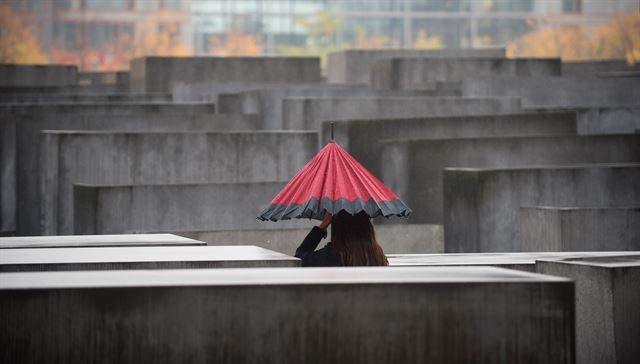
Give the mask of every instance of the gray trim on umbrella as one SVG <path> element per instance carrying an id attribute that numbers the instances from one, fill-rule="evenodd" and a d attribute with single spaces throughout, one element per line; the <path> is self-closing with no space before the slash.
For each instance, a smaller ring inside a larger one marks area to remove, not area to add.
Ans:
<path id="1" fill-rule="evenodd" d="M 322 220 L 325 212 L 335 214 L 343 210 L 353 215 L 362 211 L 366 212 L 368 216 L 372 218 L 380 216 L 389 217 L 394 215 L 400 217 L 407 217 L 411 215 L 412 211 L 404 202 L 399 199 L 394 199 L 390 201 L 376 201 L 372 198 L 365 202 L 361 198 L 351 202 L 346 199 L 331 200 L 325 196 L 320 202 L 317 198 L 313 198 L 302 204 L 280 205 L 270 204 L 257 218 L 258 220 L 269 221 L 288 220 L 294 218 L 306 218 Z"/>

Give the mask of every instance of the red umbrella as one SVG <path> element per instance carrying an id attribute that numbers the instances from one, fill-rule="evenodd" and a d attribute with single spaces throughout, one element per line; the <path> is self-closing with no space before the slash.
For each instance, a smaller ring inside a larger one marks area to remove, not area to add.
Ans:
<path id="1" fill-rule="evenodd" d="M 310 218 L 322 220 L 325 211 L 335 214 L 342 210 L 354 214 L 364 211 L 371 217 L 396 215 L 402 217 L 408 217 L 412 212 L 399 197 L 375 177 L 342 148 L 332 140 L 290 180 L 288 184 L 280 191 L 258 218 L 264 221 L 268 220 L 275 221 L 296 218 Z"/>

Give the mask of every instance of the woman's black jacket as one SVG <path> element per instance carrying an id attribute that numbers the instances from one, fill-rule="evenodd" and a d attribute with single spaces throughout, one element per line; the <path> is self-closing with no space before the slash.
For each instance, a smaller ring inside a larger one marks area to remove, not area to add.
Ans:
<path id="1" fill-rule="evenodd" d="M 315 225 L 303 241 L 301 245 L 296 249 L 295 257 L 302 259 L 302 266 L 340 266 L 340 259 L 332 251 L 332 246 L 331 241 L 324 247 L 315 252 L 315 250 L 322 238 L 326 238 L 327 234 L 326 230 L 321 229 Z"/>

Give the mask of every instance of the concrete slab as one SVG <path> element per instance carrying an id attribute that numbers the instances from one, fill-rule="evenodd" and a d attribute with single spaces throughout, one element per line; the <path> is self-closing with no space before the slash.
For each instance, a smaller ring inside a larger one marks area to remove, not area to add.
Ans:
<path id="1" fill-rule="evenodd" d="M 35 103 L 39 104 L 44 103 L 106 103 L 110 102 L 125 103 L 142 103 L 170 102 L 173 100 L 171 95 L 158 93 L 154 94 L 139 94 L 117 93 L 73 93 L 66 91 L 58 93 L 42 93 L 34 92 L 30 93 L 22 92 L 18 93 L 1 91 L 0 94 L 0 103 Z"/>
<path id="2" fill-rule="evenodd" d="M 504 78 L 470 79 L 462 83 L 462 95 L 468 97 L 479 96 L 484 97 L 493 96 L 521 97 L 523 108 L 550 109 L 555 109 L 563 107 L 584 108 L 615 106 L 640 106 L 640 78 L 592 78 L 538 77 L 536 78 Z"/>
<path id="3" fill-rule="evenodd" d="M 185 102 L 190 101 L 213 102 L 220 106 L 220 111 L 234 113 L 240 112 L 239 105 L 234 105 L 237 109 L 232 111 L 228 109 L 229 103 L 229 96 L 241 93 L 261 90 L 263 92 L 272 92 L 276 95 L 283 93 L 289 96 L 328 96 L 332 94 L 337 95 L 343 94 L 338 90 L 343 90 L 346 94 L 348 89 L 354 93 L 350 96 L 364 95 L 371 96 L 380 94 L 362 84 L 347 84 L 341 85 L 316 82 L 310 83 L 281 83 L 283 82 L 273 83 L 225 82 L 176 82 L 172 84 L 171 93 L 175 101 Z M 422 92 L 414 92 L 411 94 L 425 94 Z M 250 104 L 252 109 L 257 105 Z M 283 117 L 279 117 L 280 123 Z M 255 113 L 250 110 L 249 113 Z"/>
<path id="4" fill-rule="evenodd" d="M 272 229 L 266 230 L 268 223 L 264 223 L 262 229 L 258 230 L 195 231 L 175 231 L 171 233 L 206 242 L 210 245 L 254 245 L 289 254 L 294 254 L 295 250 L 309 232 L 314 223 L 303 220 L 307 227 L 295 229 L 283 229 L 279 222 L 274 224 Z M 375 224 L 376 239 L 382 247 L 385 253 L 442 253 L 444 249 L 441 225 L 393 224 Z M 331 239 L 329 238 L 319 245 L 323 246 Z M 330 226 L 328 236 L 330 237 Z"/>
<path id="5" fill-rule="evenodd" d="M 133 247 L 94 247 L 22 249 L 3 249 L 0 258 L 0 271 L 5 272 L 67 271 L 108 270 L 167 269 L 236 268 L 241 267 L 295 267 L 300 266 L 300 260 L 291 256 L 254 246 L 135 246 Z"/>
<path id="6" fill-rule="evenodd" d="M 492 168 L 496 169 L 513 168 L 524 166 L 561 166 L 592 163 L 632 163 L 640 161 L 640 135 L 608 135 L 606 136 L 551 136 L 529 137 L 468 138 L 435 140 L 399 140 L 386 142 L 383 151 L 381 180 L 400 196 L 413 209 L 413 214 L 409 221 L 413 223 L 440 223 L 444 222 L 443 208 L 454 206 L 450 204 L 443 205 L 443 168 L 453 167 L 464 168 Z M 447 189 L 450 184 L 444 184 Z"/>
<path id="7" fill-rule="evenodd" d="M 291 85 L 293 83 L 254 82 L 221 82 L 199 81 L 176 81 L 171 84 L 171 93 L 175 101 L 184 102 L 198 101 L 199 102 L 213 102 L 218 105 L 226 101 L 223 96 L 252 90 L 269 88 L 274 89 L 287 85 Z"/>
<path id="8" fill-rule="evenodd" d="M 640 355 L 640 350 L 636 338 L 640 337 L 640 312 L 637 308 L 640 301 L 640 251 L 634 255 L 578 258 L 555 261 L 540 260 L 537 264 L 538 272 L 561 275 L 575 280 L 576 305 L 576 362 L 585 364 L 598 363 L 634 363 Z"/>
<path id="9" fill-rule="evenodd" d="M 7 64 L 0 64 L 0 87 L 56 87 L 76 85 L 78 80 L 78 72 L 76 66 L 66 65 L 29 65 Z"/>
<path id="10" fill-rule="evenodd" d="M 278 229 L 310 226 L 309 220 L 296 219 L 270 224 L 255 219 L 284 186 L 287 182 L 262 182 L 246 183 L 236 182 L 232 183 L 189 184 L 168 184 L 109 186 L 74 185 L 73 198 L 74 234 L 110 234 L 183 231 L 188 230 L 210 230 Z M 246 245 L 236 242 L 229 242 L 229 245 Z"/>
<path id="11" fill-rule="evenodd" d="M 480 59 L 458 58 L 433 59 L 425 58 L 394 58 L 376 61 L 371 71 L 371 85 L 374 89 L 383 90 L 420 90 L 431 87 L 429 85 L 438 82 L 459 82 L 471 78 L 511 77 L 518 78 L 561 76 L 561 62 L 559 58 L 539 59 L 509 59 L 501 58 L 484 58 Z"/>
<path id="12" fill-rule="evenodd" d="M 551 251 L 600 250 L 640 250 L 640 205 L 636 207 L 552 207 L 548 206 L 534 207 L 521 207 L 519 211 L 520 236 L 522 241 L 522 245 L 532 250 Z M 640 184 L 640 174 L 630 183 Z"/>
<path id="13" fill-rule="evenodd" d="M 178 246 L 207 245 L 204 242 L 172 234 L 121 234 L 119 235 L 81 235 L 59 236 L 41 236 L 19 237 L 6 237 L 0 238 L 0 249 L 35 248 L 49 248 L 96 247 L 119 247 L 142 246 Z"/>
<path id="14" fill-rule="evenodd" d="M 375 91 L 361 85 L 305 84 L 307 85 L 278 85 L 274 87 L 254 89 L 247 91 L 243 91 L 233 96 L 228 95 L 220 97 L 218 103 L 221 111 L 236 113 L 255 114 L 260 115 L 262 122 L 262 128 L 267 129 L 284 129 L 283 118 L 283 102 L 286 98 L 297 97 L 346 97 L 367 96 L 371 97 L 376 96 L 414 96 L 421 93 L 417 92 L 395 92 Z"/>
<path id="15" fill-rule="evenodd" d="M 390 266 L 399 267 L 428 266 L 493 266 L 502 268 L 513 269 L 532 272 L 536 272 L 536 262 L 541 259 L 551 260 L 555 260 L 592 257 L 606 257 L 635 256 L 640 252 L 633 252 L 611 251 L 607 252 L 593 251 L 582 251 L 580 252 L 529 252 L 495 253 L 458 253 L 436 254 L 387 254 Z"/>
<path id="16" fill-rule="evenodd" d="M 244 83 L 290 83 L 319 82 L 321 78 L 320 59 L 316 57 L 143 57 L 130 60 L 130 83 L 132 92 L 154 92 L 169 93 L 173 83 L 179 82 Z"/>
<path id="17" fill-rule="evenodd" d="M 480 48 L 478 49 L 452 49 L 430 50 L 400 49 L 350 49 L 329 53 L 327 60 L 327 80 L 331 83 L 347 83 L 370 84 L 371 70 L 376 61 L 392 58 L 415 57 L 434 59 L 447 58 L 501 58 L 505 56 L 505 48 Z"/>
<path id="18" fill-rule="evenodd" d="M 295 130 L 320 130 L 322 121 L 371 118 L 398 118 L 421 117 L 466 116 L 512 114 L 521 111 L 520 104 L 518 99 L 506 97 L 500 98 L 470 98 L 448 97 L 385 97 L 343 97 L 339 98 L 317 97 L 302 98 L 298 97 L 284 99 L 283 107 L 285 128 Z"/>
<path id="19" fill-rule="evenodd" d="M 128 93 L 130 90 L 130 71 L 109 71 L 105 72 L 78 72 L 78 84 L 82 86 L 99 90 L 103 88 L 110 88 L 114 89 L 119 93 Z"/>
<path id="20" fill-rule="evenodd" d="M 112 185 L 196 183 L 272 182 L 289 180 L 317 151 L 317 133 L 311 132 L 159 132 L 78 132 L 48 131 L 42 133 L 43 145 L 42 171 L 40 181 L 41 209 L 41 235 L 72 234 L 74 226 L 73 212 L 73 184 Z"/>
<path id="21" fill-rule="evenodd" d="M 571 111 L 542 113 L 532 112 L 502 115 L 448 117 L 380 118 L 327 121 L 322 123 L 322 141 L 330 140 L 331 121 L 335 131 L 335 140 L 371 172 L 377 176 L 381 175 L 382 145 L 380 141 L 385 139 L 398 138 L 447 139 L 454 138 L 530 136 L 555 135 L 567 135 L 576 133 L 576 113 Z"/>
<path id="22" fill-rule="evenodd" d="M 293 268 L 87 272 L 5 273 L 0 276 L 0 341 L 8 351 L 4 354 L 8 361 L 25 363 L 58 360 L 77 362 L 163 363 L 188 361 L 192 363 L 283 362 L 324 363 L 328 362 L 385 363 L 391 360 L 406 363 L 440 362 L 517 363 L 572 363 L 574 352 L 573 283 L 566 279 L 488 267 L 427 267 L 405 268 L 371 267 L 367 268 Z"/>
<path id="23" fill-rule="evenodd" d="M 629 65 L 626 60 L 611 60 L 607 61 L 588 61 L 566 62 L 562 62 L 562 75 L 566 77 L 575 77 L 596 76 L 602 73 L 621 72 L 627 72 L 640 71 L 640 66 L 636 65 Z"/>
<path id="24" fill-rule="evenodd" d="M 577 111 L 577 125 L 578 133 L 586 135 L 593 134 L 607 134 L 640 133 L 640 107 L 610 107 L 606 108 L 590 108 Z"/>
<path id="25" fill-rule="evenodd" d="M 35 194 L 30 184 L 36 183 L 41 155 L 39 134 L 41 130 L 142 130 L 151 131 L 174 130 L 239 130 L 256 129 L 258 125 L 257 116 L 216 114 L 213 104 L 163 104 L 88 104 L 24 105 L 0 106 L 0 156 L 1 160 L 0 193 L 0 204 L 2 212 L 0 216 L 0 226 L 5 230 L 15 230 L 19 224 L 18 232 L 23 235 L 35 235 L 39 233 L 33 225 L 37 220 L 28 212 L 33 210 L 37 217 L 37 205 L 33 201 Z M 29 193 L 25 194 L 23 187 L 28 189 Z"/>
<path id="26" fill-rule="evenodd" d="M 521 206 L 570 206 L 579 207 L 640 205 L 640 164 L 596 164 L 590 165 L 550 166 L 490 169 L 462 168 L 447 168 L 443 172 L 445 252 L 495 252 L 585 250 L 620 250 L 633 249 L 633 244 L 615 244 L 616 238 L 608 237 L 605 241 L 589 243 L 589 240 L 578 238 L 575 245 L 560 245 L 548 235 L 542 240 L 523 239 L 520 221 Z M 546 221 L 541 228 L 541 233 L 550 234 L 558 229 L 551 221 Z M 529 225 L 527 234 L 532 234 L 535 228 Z M 604 152 L 611 151 L 610 147 L 601 146 Z"/>

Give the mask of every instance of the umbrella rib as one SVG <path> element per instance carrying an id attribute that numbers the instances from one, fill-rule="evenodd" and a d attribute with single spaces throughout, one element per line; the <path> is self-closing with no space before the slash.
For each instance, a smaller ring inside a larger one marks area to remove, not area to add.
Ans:
<path id="1" fill-rule="evenodd" d="M 351 170 L 353 170 L 355 175 L 361 182 L 364 185 L 365 189 L 376 202 L 379 200 L 387 200 L 388 195 L 395 196 L 395 194 L 391 191 L 380 181 L 374 176 L 363 166 L 345 151 L 344 150 L 345 158 L 351 166 Z M 367 180 L 372 182 L 371 184 L 365 183 Z"/>
<path id="2" fill-rule="evenodd" d="M 321 162 L 321 158 L 317 155 L 302 168 L 287 184 L 283 189 L 274 199 L 278 201 L 296 201 L 300 193 L 300 191 L 305 184 L 304 181 L 308 179 L 309 172 L 315 170 L 317 165 Z M 283 195 L 282 192 L 286 192 Z"/>

